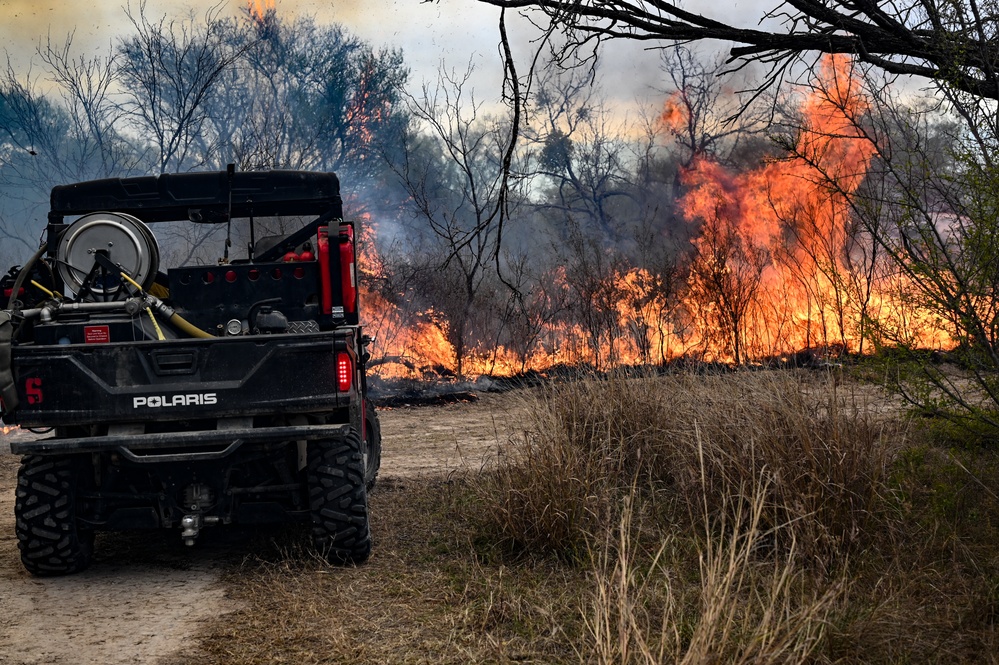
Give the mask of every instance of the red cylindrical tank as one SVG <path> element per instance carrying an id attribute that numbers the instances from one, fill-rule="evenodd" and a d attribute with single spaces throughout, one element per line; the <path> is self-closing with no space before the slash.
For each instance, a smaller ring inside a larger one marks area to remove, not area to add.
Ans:
<path id="1" fill-rule="evenodd" d="M 329 247 L 328 234 L 328 227 L 324 226 L 318 228 L 317 241 L 318 256 L 320 267 L 320 290 L 321 310 L 323 314 L 332 314 L 332 296 Z"/>
<path id="2" fill-rule="evenodd" d="M 339 243 L 341 278 L 341 286 L 345 313 L 355 313 L 357 302 L 357 286 L 355 262 L 354 230 L 351 224 L 341 224 L 339 228 Z"/>

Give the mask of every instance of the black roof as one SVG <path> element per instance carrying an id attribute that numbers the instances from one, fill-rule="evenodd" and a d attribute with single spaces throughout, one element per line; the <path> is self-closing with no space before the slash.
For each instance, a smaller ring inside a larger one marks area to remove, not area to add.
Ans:
<path id="1" fill-rule="evenodd" d="M 103 179 L 53 187 L 51 194 L 50 221 L 61 221 L 61 217 L 103 211 L 127 212 L 147 222 L 186 220 L 209 222 L 227 221 L 230 208 L 230 191 L 232 217 L 288 215 L 322 215 L 327 219 L 342 219 L 342 204 L 337 176 L 333 173 L 283 170 L 236 172 L 230 176 L 226 171 L 170 174 L 143 177 Z"/>

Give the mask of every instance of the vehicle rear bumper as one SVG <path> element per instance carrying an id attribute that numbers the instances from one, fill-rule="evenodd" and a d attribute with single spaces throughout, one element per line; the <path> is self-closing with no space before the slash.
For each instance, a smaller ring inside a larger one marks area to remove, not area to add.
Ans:
<path id="1" fill-rule="evenodd" d="M 111 434 L 102 436 L 71 438 L 49 438 L 30 441 L 11 442 L 11 452 L 15 454 L 68 454 L 118 451 L 134 461 L 158 461 L 168 458 L 172 460 L 186 458 L 220 457 L 231 453 L 244 444 L 327 439 L 346 434 L 347 425 L 310 425 L 153 433 L 131 434 Z M 225 446 L 225 450 L 209 452 L 195 450 L 207 446 Z M 169 449 L 170 453 L 162 455 L 156 454 L 156 449 Z M 184 449 L 190 449 L 190 454 L 184 455 Z"/>

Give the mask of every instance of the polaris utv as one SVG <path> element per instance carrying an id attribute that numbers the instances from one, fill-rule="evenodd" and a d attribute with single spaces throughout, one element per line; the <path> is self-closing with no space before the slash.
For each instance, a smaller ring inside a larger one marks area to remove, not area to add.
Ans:
<path id="1" fill-rule="evenodd" d="M 355 225 L 344 221 L 336 174 L 292 171 L 238 172 L 228 171 L 100 180 L 54 187 L 43 244 L 35 255 L 0 279 L 6 309 L 0 311 L 0 391 L 4 422 L 52 435 L 35 440 L 14 439 L 12 452 L 23 455 L 16 491 L 16 531 L 23 565 L 34 575 L 60 575 L 84 570 L 91 561 L 95 531 L 172 528 L 191 546 L 205 527 L 223 524 L 257 524 L 300 520 L 311 523 L 314 544 L 331 562 L 346 564 L 366 561 L 371 549 L 367 497 L 380 466 L 379 421 L 365 390 L 366 337 L 359 322 Z M 157 232 L 175 239 L 168 252 L 191 256 L 211 245 L 212 258 L 162 270 Z"/>

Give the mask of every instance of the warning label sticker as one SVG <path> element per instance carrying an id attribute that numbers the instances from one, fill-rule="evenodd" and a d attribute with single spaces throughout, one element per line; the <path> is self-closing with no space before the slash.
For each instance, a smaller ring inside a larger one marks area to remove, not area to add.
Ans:
<path id="1" fill-rule="evenodd" d="M 84 326 L 84 341 L 88 344 L 93 344 L 110 343 L 110 334 L 108 325 L 102 325 L 98 326 Z"/>

